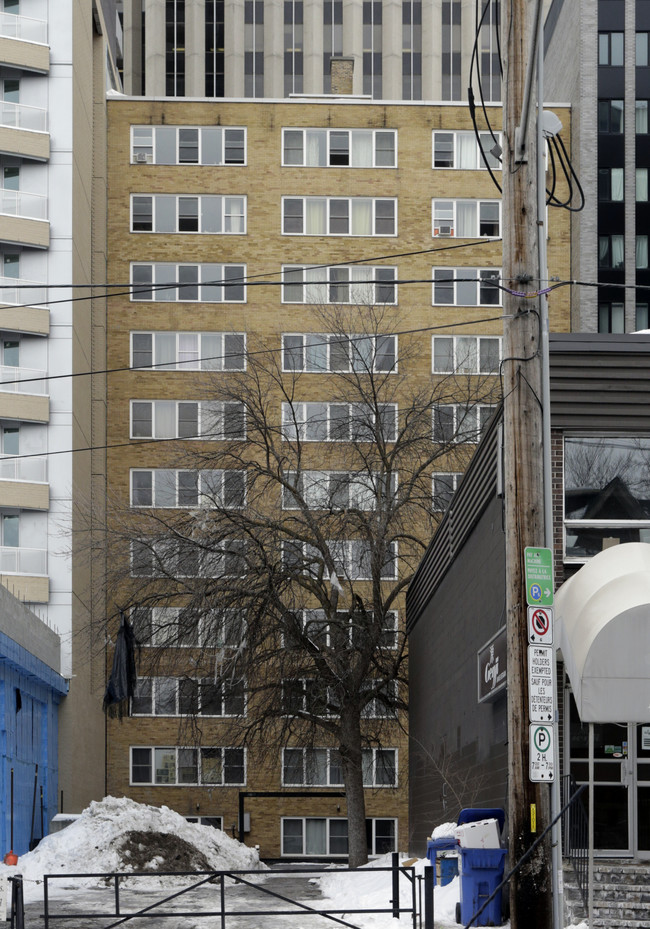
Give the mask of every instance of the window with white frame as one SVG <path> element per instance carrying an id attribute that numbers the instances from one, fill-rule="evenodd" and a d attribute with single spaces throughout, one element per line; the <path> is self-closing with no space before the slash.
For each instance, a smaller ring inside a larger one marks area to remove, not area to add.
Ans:
<path id="1" fill-rule="evenodd" d="M 175 606 L 137 607 L 130 613 L 136 640 L 141 647 L 167 647 L 190 648 L 215 647 L 222 649 L 238 649 L 244 644 L 246 623 L 243 611 L 232 609 L 206 611 L 198 615 L 192 611 L 188 611 Z"/>
<path id="2" fill-rule="evenodd" d="M 368 168 L 379 167 L 397 167 L 397 130 L 371 129 L 344 129 L 310 128 L 302 129 L 284 128 L 282 137 L 283 151 L 283 165 L 315 167 L 344 166 Z"/>
<path id="3" fill-rule="evenodd" d="M 437 472 L 432 475 L 432 508 L 434 512 L 442 513 L 446 511 L 455 493 L 463 475 L 462 472 Z"/>
<path id="4" fill-rule="evenodd" d="M 502 301 L 500 285 L 501 275 L 501 268 L 481 268 L 467 267 L 447 268 L 433 267 L 432 272 L 432 305 L 472 306 L 495 305 L 501 305 Z"/>
<path id="5" fill-rule="evenodd" d="M 372 680 L 365 680 L 361 688 L 361 694 L 373 694 L 361 709 L 361 718 L 394 718 L 397 714 L 396 706 L 398 694 L 398 686 L 397 681 L 379 682 Z"/>
<path id="6" fill-rule="evenodd" d="M 501 337 L 481 336 L 432 336 L 432 347 L 433 373 L 482 374 L 498 373 L 501 355 Z"/>
<path id="7" fill-rule="evenodd" d="M 479 441 L 483 429 L 492 415 L 494 407 L 490 405 L 480 404 L 469 406 L 457 403 L 449 404 L 434 404 L 432 411 L 433 433 L 433 441 L 440 444 L 463 443 L 475 443 Z"/>
<path id="8" fill-rule="evenodd" d="M 356 371 L 360 373 L 381 372 L 397 372 L 397 335 L 349 335 L 317 333 L 301 333 L 293 334 L 285 333 L 282 337 L 282 365 L 284 371 L 291 371 L 319 373 Z"/>
<path id="9" fill-rule="evenodd" d="M 245 438 L 245 411 L 244 404 L 239 402 L 154 400 L 130 400 L 131 438 L 150 439 L 178 438 L 212 440 L 237 440 Z"/>
<path id="10" fill-rule="evenodd" d="M 226 303 L 227 302 L 246 302 L 246 265 L 239 264 L 151 262 L 141 263 L 131 263 L 131 301 Z"/>
<path id="11" fill-rule="evenodd" d="M 380 554 L 367 540 L 328 540 L 327 545 L 335 566 L 337 576 L 351 580 L 372 580 L 373 557 L 380 557 L 381 563 L 379 567 L 380 579 L 393 580 L 397 578 L 398 548 L 397 542 L 387 543 Z M 290 541 L 285 541 L 282 546 L 282 560 L 285 568 L 294 572 L 299 571 L 303 573 L 319 573 L 323 566 L 323 559 L 319 552 L 307 543 Z"/>
<path id="12" fill-rule="evenodd" d="M 192 716 L 229 717 L 246 716 L 245 686 L 243 681 L 229 680 L 216 680 L 211 676 L 198 678 L 190 677 L 177 678 L 173 677 L 139 677 L 131 703 L 131 716 Z"/>
<path id="13" fill-rule="evenodd" d="M 214 828 L 223 831 L 223 816 L 186 816 L 185 821 L 192 823 L 196 823 Z"/>
<path id="14" fill-rule="evenodd" d="M 178 165 L 190 164 L 205 165 L 246 165 L 246 128 L 240 127 L 200 126 L 169 126 L 133 125 L 131 129 L 131 162 L 137 164 Z"/>
<path id="15" fill-rule="evenodd" d="M 392 198 L 348 197 L 344 198 L 326 197 L 284 197 L 282 201 L 282 233 L 290 235 L 350 236 L 394 236 L 397 232 L 397 200 Z"/>
<path id="16" fill-rule="evenodd" d="M 397 493 L 397 473 L 388 475 L 377 472 L 363 472 L 323 470 L 304 470 L 300 472 L 285 472 L 285 479 L 290 486 L 282 486 L 282 509 L 298 509 L 300 505 L 296 495 L 303 499 L 309 508 L 315 510 L 321 509 L 334 511 L 355 509 L 369 512 L 376 508 L 378 499 L 392 497 Z"/>
<path id="17" fill-rule="evenodd" d="M 342 645 L 362 646 L 367 638 L 369 628 L 374 625 L 374 613 L 370 609 L 363 615 L 359 612 L 337 611 L 335 627 L 328 621 L 324 611 L 320 609 L 305 609 L 295 614 L 295 618 L 300 624 L 300 634 L 306 635 L 315 643 L 324 647 L 334 647 L 338 641 Z M 388 610 L 381 618 L 381 628 L 378 646 L 385 649 L 397 648 L 398 614 L 396 610 Z"/>
<path id="18" fill-rule="evenodd" d="M 498 157 L 491 152 L 496 145 L 501 145 L 501 133 L 494 133 L 495 139 L 490 133 L 482 132 L 478 134 L 478 140 L 474 131 L 433 131 L 433 168 L 465 169 L 469 170 L 486 169 L 486 162 L 492 170 L 501 169 L 501 163 Z"/>
<path id="19" fill-rule="evenodd" d="M 630 542 L 650 542 L 650 438 L 642 435 L 603 435 L 597 436 L 564 436 L 564 506 L 565 558 L 570 561 L 585 561 L 611 545 Z"/>
<path id="20" fill-rule="evenodd" d="M 319 717 L 338 716 L 340 709 L 338 698 L 333 688 L 316 678 L 298 678 L 282 680 L 282 707 L 284 715 L 291 716 L 315 716 Z"/>
<path id="21" fill-rule="evenodd" d="M 153 332 L 131 332 L 131 367 L 136 368 L 170 371 L 204 370 L 225 371 L 243 371 L 246 366 L 246 333 L 226 332 L 183 332 L 153 331 Z"/>
<path id="22" fill-rule="evenodd" d="M 240 539 L 223 540 L 208 551 L 191 539 L 180 539 L 155 540 L 137 539 L 130 543 L 132 577 L 242 577 L 246 570 L 246 542 Z"/>
<path id="23" fill-rule="evenodd" d="M 169 233 L 236 234 L 241 235 L 246 234 L 246 196 L 152 194 L 131 194 L 131 232 Z"/>
<path id="24" fill-rule="evenodd" d="M 378 403 L 377 410 L 369 405 L 357 403 L 299 402 L 282 402 L 282 427 L 284 441 L 340 442 L 345 441 L 367 442 L 375 441 L 378 436 L 384 441 L 393 442 L 397 436 L 397 403 Z"/>
<path id="25" fill-rule="evenodd" d="M 245 506 L 246 498 L 246 472 L 242 470 L 131 469 L 131 507 L 179 508 L 190 507 L 241 508 Z"/>
<path id="26" fill-rule="evenodd" d="M 282 762 L 283 786 L 343 786 L 343 774 L 340 754 L 337 749 L 317 748 L 293 748 L 285 747 L 283 751 Z M 363 782 L 365 787 L 397 787 L 397 749 L 363 749 L 362 756 Z"/>
<path id="27" fill-rule="evenodd" d="M 165 786 L 203 785 L 214 786 L 244 786 L 246 782 L 246 748 L 210 747 L 199 748 L 130 746 L 130 784 Z"/>
<path id="28" fill-rule="evenodd" d="M 395 304 L 397 300 L 397 268 L 382 266 L 350 266 L 338 265 L 330 267 L 318 267 L 286 265 L 282 269 L 282 302 L 287 303 L 316 304 L 359 304 L 363 305 L 386 304 Z"/>
<path id="29" fill-rule="evenodd" d="M 501 233 L 501 200 L 459 200 L 433 199 L 433 237 L 479 238 L 487 236 L 492 237 L 499 237 Z"/>
<path id="30" fill-rule="evenodd" d="M 293 856 L 307 857 L 314 856 L 344 856 L 348 854 L 348 819 L 319 817 L 282 817 L 282 855 L 286 857 Z M 394 852 L 397 848 L 397 819 L 372 818 L 366 820 L 366 830 L 368 854 L 372 856 L 382 855 Z"/>

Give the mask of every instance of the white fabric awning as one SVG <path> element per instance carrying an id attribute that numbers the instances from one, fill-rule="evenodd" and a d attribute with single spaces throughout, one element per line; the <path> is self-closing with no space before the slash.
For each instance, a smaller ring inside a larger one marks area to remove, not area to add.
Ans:
<path id="1" fill-rule="evenodd" d="M 626 543 L 614 546 L 596 555 L 558 590 L 555 597 L 555 625 L 554 636 L 562 655 L 575 698 L 580 718 L 584 722 L 642 722 L 650 717 L 650 543 Z"/>

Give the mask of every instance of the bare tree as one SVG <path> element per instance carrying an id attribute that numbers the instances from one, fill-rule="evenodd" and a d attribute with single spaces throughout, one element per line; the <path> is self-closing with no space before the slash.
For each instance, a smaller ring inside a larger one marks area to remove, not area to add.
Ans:
<path id="1" fill-rule="evenodd" d="M 463 470 L 489 404 L 495 401 L 496 379 L 475 374 L 433 376 L 422 360 L 422 334 L 398 335 L 395 312 L 371 305 L 321 310 L 321 333 L 285 338 L 282 346 L 251 340 L 229 367 L 241 369 L 200 376 L 196 394 L 211 399 L 203 404 L 198 440 L 176 451 L 175 470 L 141 478 L 133 471 L 131 507 L 114 504 L 111 533 L 116 574 L 112 587 L 116 606 L 134 611 L 137 636 L 150 638 L 149 658 L 173 671 L 174 644 L 201 646 L 183 686 L 187 713 L 197 706 L 199 688 L 218 685 L 240 711 L 235 724 L 242 743 L 272 732 L 275 745 L 327 745 L 337 750 L 347 799 L 349 857 L 352 867 L 367 861 L 362 753 L 365 746 L 381 746 L 406 707 L 406 655 L 403 612 L 405 590 L 433 532 L 432 471 Z"/>

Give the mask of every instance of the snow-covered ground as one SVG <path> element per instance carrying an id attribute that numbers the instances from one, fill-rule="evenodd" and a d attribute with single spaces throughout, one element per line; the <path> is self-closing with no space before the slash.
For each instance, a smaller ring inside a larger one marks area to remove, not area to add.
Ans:
<path id="1" fill-rule="evenodd" d="M 20 857 L 16 867 L 0 866 L 0 875 L 23 874 L 25 902 L 29 904 L 43 901 L 43 875 L 64 873 L 70 877 L 50 883 L 50 898 L 71 897 L 70 888 L 78 888 L 74 895 L 90 901 L 100 894 L 109 895 L 105 882 L 74 877 L 78 874 L 120 871 L 150 871 L 152 876 L 137 880 L 137 891 L 131 893 L 132 899 L 170 889 L 170 879 L 157 877 L 156 871 L 256 870 L 256 882 L 272 881 L 274 873 L 260 863 L 258 853 L 212 827 L 189 823 L 183 817 L 167 808 L 142 805 L 126 798 L 107 797 L 103 801 L 92 803 L 77 820 L 61 831 L 45 837 L 33 851 Z M 392 891 L 390 870 L 390 856 L 386 856 L 353 873 L 333 870 L 321 877 L 313 878 L 311 894 L 304 900 L 311 907 L 341 911 L 364 909 L 389 909 Z M 455 910 L 459 895 L 459 878 L 444 886 L 436 886 L 434 894 L 434 916 L 436 929 L 456 926 Z M 342 919 L 365 929 L 402 929 L 407 923 L 392 918 L 390 914 L 350 914 Z M 298 915 L 265 922 L 280 929 L 314 929 L 314 917 L 299 919 Z M 205 917 L 194 921 L 180 920 L 178 926 L 189 929 L 214 929 L 221 925 L 219 917 Z M 218 886 L 206 885 L 200 892 L 199 905 L 201 910 L 214 911 Z M 405 906 L 411 898 L 411 884 L 407 877 L 401 876 L 400 896 Z M 444 824 L 433 831 L 434 837 L 447 836 L 456 824 Z M 227 927 L 249 926 L 245 919 L 228 917 Z M 422 875 L 428 860 L 420 859 L 414 865 L 416 874 Z M 314 881 L 323 894 L 314 900 Z M 236 889 L 239 893 L 248 891 L 239 884 Z M 155 929 L 154 920 L 148 920 L 150 929 Z"/>

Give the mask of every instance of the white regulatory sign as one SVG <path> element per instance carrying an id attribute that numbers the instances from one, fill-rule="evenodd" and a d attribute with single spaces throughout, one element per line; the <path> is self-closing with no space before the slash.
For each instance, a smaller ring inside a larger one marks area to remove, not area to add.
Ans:
<path id="1" fill-rule="evenodd" d="M 550 725 L 531 724 L 529 728 L 529 750 L 530 754 L 529 777 L 532 782 L 550 782 L 555 779 L 554 756 L 554 727 Z"/>
<path id="2" fill-rule="evenodd" d="M 553 723 L 555 717 L 555 688 L 553 650 L 551 646 L 535 645 L 528 645 L 529 722 Z"/>
<path id="3" fill-rule="evenodd" d="M 528 616 L 528 640 L 532 645 L 533 643 L 550 645 L 553 641 L 553 609 L 550 607 L 544 607 L 528 606 L 527 612 Z"/>

